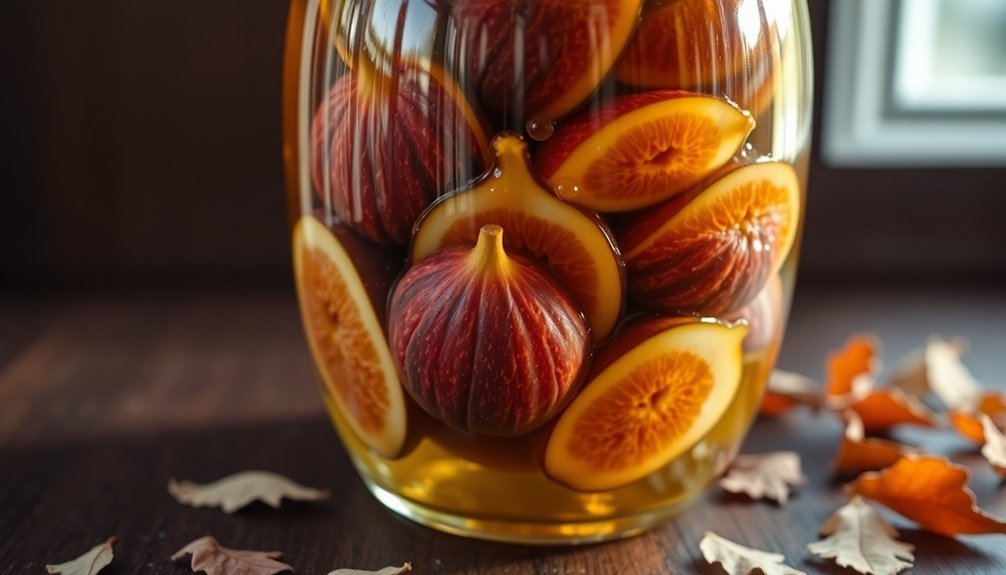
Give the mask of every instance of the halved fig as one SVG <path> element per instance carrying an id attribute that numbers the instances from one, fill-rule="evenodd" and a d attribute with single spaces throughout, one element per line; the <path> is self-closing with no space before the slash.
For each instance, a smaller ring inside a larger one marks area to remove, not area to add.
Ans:
<path id="1" fill-rule="evenodd" d="M 437 65 L 405 60 L 396 63 L 390 76 L 360 59 L 359 65 L 335 82 L 326 99 L 318 108 L 312 123 L 310 158 L 312 181 L 316 192 L 341 220 L 367 239 L 378 243 L 407 245 L 415 220 L 435 198 L 481 174 L 489 161 L 487 137 L 482 122 L 453 81 Z"/>
<path id="2" fill-rule="evenodd" d="M 601 105 L 600 109 L 587 110 L 558 127 L 555 135 L 541 145 L 536 154 L 536 168 L 559 198 L 603 212 L 624 212 L 656 204 L 681 192 L 705 178 L 729 161 L 754 128 L 755 123 L 751 116 L 725 100 L 678 91 L 657 91 L 618 97 Z"/>
<path id="3" fill-rule="evenodd" d="M 621 258 L 611 239 L 611 233 L 599 216 L 557 199 L 532 174 L 524 140 L 516 134 L 506 132 L 496 137 L 491 144 L 496 166 L 474 186 L 441 198 L 427 210 L 417 224 L 411 249 L 412 264 L 416 264 L 443 247 L 453 245 L 474 245 L 483 225 L 496 224 L 506 230 L 503 239 L 505 249 L 525 253 L 548 267 L 575 298 L 587 317 L 595 344 L 605 339 L 619 318 L 624 302 L 625 272 Z"/>
<path id="4" fill-rule="evenodd" d="M 518 130 L 528 124 L 548 125 L 570 112 L 587 99 L 602 83 L 628 40 L 641 11 L 642 0 L 540 0 L 531 2 L 510 0 L 456 0 L 451 11 L 454 30 L 448 31 L 448 38 L 456 34 L 457 53 L 465 59 L 454 64 L 468 78 L 463 82 L 473 86 L 485 108 L 506 120 L 505 127 Z"/>
<path id="5" fill-rule="evenodd" d="M 620 83 L 644 89 L 685 89 L 727 97 L 756 116 L 771 99 L 773 69 L 778 66 L 779 40 L 775 25 L 766 13 L 761 0 L 672 0 L 664 3 L 647 2 L 641 21 L 615 69 L 615 78 Z"/>
<path id="6" fill-rule="evenodd" d="M 588 383 L 557 421 L 545 449 L 544 465 L 546 474 L 556 481 L 580 491 L 605 491 L 631 483 L 663 467 L 697 443 L 722 417 L 736 394 L 742 371 L 741 342 L 747 327 L 671 318 L 641 320 L 621 331 L 611 343 L 600 351 Z"/>
<path id="7" fill-rule="evenodd" d="M 406 427 L 406 408 L 405 399 L 388 345 L 363 280 L 349 255 L 340 242 L 323 224 L 313 217 L 305 216 L 298 221 L 293 232 L 294 269 L 301 311 L 309 345 L 324 384 L 324 389 L 358 438 L 373 451 L 385 457 L 393 457 L 399 453 L 405 441 Z"/>
<path id="8" fill-rule="evenodd" d="M 621 222 L 618 238 L 629 269 L 629 291 L 636 300 L 652 309 L 664 312 L 692 312 L 716 317 L 749 303 L 781 267 L 796 239 L 801 210 L 801 187 L 796 173 L 790 165 L 778 162 L 761 162 L 743 165 L 733 164 L 705 182 L 653 210 L 631 216 Z"/>

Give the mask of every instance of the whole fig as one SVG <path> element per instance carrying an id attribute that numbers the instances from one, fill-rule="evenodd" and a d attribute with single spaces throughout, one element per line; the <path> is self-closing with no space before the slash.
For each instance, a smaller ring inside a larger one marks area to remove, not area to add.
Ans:
<path id="1" fill-rule="evenodd" d="M 504 253 L 501 226 L 489 225 L 482 227 L 476 246 L 448 246 L 410 268 L 396 286 L 390 298 L 389 325 L 390 345 L 404 386 L 422 408 L 447 425 L 465 431 L 498 436 L 522 435 L 545 423 L 564 407 L 579 384 L 592 341 L 583 314 L 568 291 L 542 265 L 521 256 Z"/>

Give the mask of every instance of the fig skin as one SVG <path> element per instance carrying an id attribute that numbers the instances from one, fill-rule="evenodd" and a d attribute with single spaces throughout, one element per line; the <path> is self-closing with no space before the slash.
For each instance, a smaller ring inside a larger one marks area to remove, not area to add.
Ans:
<path id="1" fill-rule="evenodd" d="M 800 208 L 799 181 L 791 166 L 773 161 L 745 162 L 735 160 L 704 181 L 650 211 L 632 214 L 620 222 L 616 234 L 629 270 L 629 291 L 635 301 L 647 308 L 662 313 L 694 314 L 721 317 L 750 303 L 780 269 L 794 243 Z M 740 200 L 732 193 L 738 188 L 753 185 L 771 189 L 768 200 L 758 191 L 756 197 L 742 194 Z"/>
<path id="2" fill-rule="evenodd" d="M 322 201 L 330 201 L 333 212 L 353 230 L 372 242 L 402 246 L 408 243 L 414 223 L 424 209 L 438 197 L 482 173 L 490 161 L 484 121 L 478 117 L 454 83 L 432 64 L 424 66 L 407 61 L 400 62 L 391 77 L 361 62 L 360 66 L 337 80 L 317 110 L 312 121 L 310 151 L 311 180 L 316 193 Z"/>
<path id="3" fill-rule="evenodd" d="M 542 126 L 550 125 L 581 105 L 603 82 L 629 39 L 642 10 L 643 0 L 456 0 L 451 7 L 452 22 L 460 49 L 458 61 L 451 67 L 464 72 L 466 89 L 477 94 L 484 108 L 503 120 L 502 128 L 520 130 L 531 124 Z"/>
<path id="4" fill-rule="evenodd" d="M 437 419 L 459 430 L 502 437 L 523 435 L 548 421 L 567 403 L 580 384 L 592 341 L 583 315 L 566 289 L 544 268 L 528 258 L 503 252 L 502 227 L 491 225 L 483 227 L 476 247 L 458 246 L 442 249 L 407 270 L 391 294 L 389 314 L 390 345 L 405 388 L 420 406 Z"/>

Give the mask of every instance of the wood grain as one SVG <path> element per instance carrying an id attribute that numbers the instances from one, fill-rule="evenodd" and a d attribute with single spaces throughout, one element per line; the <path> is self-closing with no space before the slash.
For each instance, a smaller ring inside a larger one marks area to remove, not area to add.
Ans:
<path id="1" fill-rule="evenodd" d="M 372 498 L 359 481 L 323 412 L 292 296 L 288 292 L 256 295 L 0 300 L 0 575 L 43 572 L 43 564 L 70 559 L 113 534 L 119 535 L 114 562 L 102 573 L 186 573 L 186 567 L 167 558 L 192 539 L 210 533 L 228 547 L 285 551 L 284 560 L 305 574 L 324 574 L 337 567 L 375 568 L 410 560 L 418 574 L 722 573 L 699 558 L 697 543 L 706 529 L 748 545 L 784 553 L 793 565 L 812 573 L 848 573 L 809 556 L 803 546 L 816 538 L 816 529 L 843 501 L 840 482 L 827 471 L 841 430 L 833 416 L 799 411 L 780 419 L 758 421 L 743 451 L 794 449 L 800 453 L 810 480 L 785 507 L 748 500 L 713 489 L 689 511 L 669 524 L 630 540 L 580 547 L 527 547 L 473 541 L 434 532 L 393 515 Z M 799 291 L 781 365 L 820 378 L 825 354 L 855 331 L 872 330 L 883 340 L 889 360 L 921 343 L 930 332 L 966 336 L 973 342 L 967 364 L 982 381 L 1001 383 L 1005 367 L 1006 296 L 1000 291 L 845 291 Z M 332 489 L 333 499 L 320 504 L 285 503 L 279 512 L 258 504 L 234 515 L 179 506 L 165 489 L 170 477 L 209 481 L 242 469 L 274 470 L 304 484 Z M 997 574 L 1006 571 L 1006 537 L 975 537 L 952 540 L 926 534 L 895 518 L 905 540 L 917 546 L 916 574 Z M 915 432 L 898 435 L 974 467 L 972 486 L 986 509 L 1006 516 L 1006 492 L 968 444 L 945 433 Z"/>

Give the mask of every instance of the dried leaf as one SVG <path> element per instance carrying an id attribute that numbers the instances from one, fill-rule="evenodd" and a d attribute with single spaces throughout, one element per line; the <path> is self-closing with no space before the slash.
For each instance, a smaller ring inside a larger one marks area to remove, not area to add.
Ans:
<path id="1" fill-rule="evenodd" d="M 112 548 L 116 540 L 114 535 L 103 543 L 95 546 L 82 555 L 68 562 L 56 565 L 46 565 L 47 572 L 51 574 L 74 575 L 95 575 L 111 562 L 113 558 L 113 552 Z"/>
<path id="2" fill-rule="evenodd" d="M 814 381 L 800 374 L 781 370 L 773 370 L 768 379 L 767 387 L 760 406 L 760 414 L 767 416 L 779 416 L 800 405 L 806 405 L 817 411 L 820 406 L 820 398 Z"/>
<path id="3" fill-rule="evenodd" d="M 191 554 L 191 568 L 193 572 L 205 571 L 209 575 L 270 575 L 287 571 L 294 571 L 292 566 L 276 561 L 283 553 L 275 551 L 266 552 L 228 549 L 220 545 L 216 539 L 210 536 L 205 536 L 193 541 L 171 556 L 172 561 L 182 559 L 187 555 Z"/>
<path id="4" fill-rule="evenodd" d="M 981 420 L 978 413 L 958 410 L 947 412 L 946 416 L 951 426 L 962 436 L 979 445 L 983 444 L 985 440 Z"/>
<path id="5" fill-rule="evenodd" d="M 978 411 L 987 414 L 998 427 L 1006 427 L 1006 393 L 996 392 L 986 392 L 982 397 L 978 405 Z"/>
<path id="6" fill-rule="evenodd" d="M 854 497 L 850 502 L 838 510 L 822 525 L 820 532 L 828 538 L 807 545 L 808 550 L 819 557 L 835 559 L 838 566 L 851 568 L 866 575 L 893 575 L 913 565 L 915 546 L 897 541 L 898 532 L 859 497 Z"/>
<path id="7" fill-rule="evenodd" d="M 916 398 L 908 395 L 898 388 L 883 388 L 872 390 L 864 396 L 850 404 L 847 408 L 857 414 L 861 419 L 866 432 L 883 431 L 900 424 L 909 424 L 930 427 L 934 426 L 935 416 L 931 411 Z"/>
<path id="8" fill-rule="evenodd" d="M 281 498 L 303 501 L 314 501 L 328 498 L 329 492 L 302 486 L 280 475 L 264 471 L 246 471 L 231 475 L 209 484 L 198 484 L 186 480 L 179 482 L 173 479 L 169 480 L 168 490 L 175 499 L 181 503 L 193 507 L 220 507 L 229 514 L 257 500 L 261 501 L 274 508 L 280 508 Z"/>
<path id="9" fill-rule="evenodd" d="M 827 381 L 826 390 L 826 403 L 834 409 L 844 407 L 850 397 L 854 396 L 858 383 L 868 382 L 871 388 L 873 379 L 880 370 L 878 355 L 880 344 L 873 335 L 861 335 L 850 338 L 842 349 L 829 355 L 826 364 Z"/>
<path id="10" fill-rule="evenodd" d="M 350 569 L 338 569 L 329 573 L 328 575 L 401 575 L 411 571 L 411 564 L 407 562 L 400 567 L 395 567 L 391 566 L 383 568 L 377 571 L 373 571 Z"/>
<path id="11" fill-rule="evenodd" d="M 983 444 L 985 440 L 981 416 L 986 414 L 995 426 L 1001 430 L 1006 428 L 1006 395 L 994 392 L 985 392 L 977 403 L 977 409 L 959 410 L 954 410 L 947 413 L 947 418 L 952 427 L 962 436 L 979 445 Z"/>
<path id="12" fill-rule="evenodd" d="M 1006 437 L 996 426 L 987 414 L 982 414 L 981 419 L 985 443 L 980 453 L 985 457 L 996 472 L 1006 477 Z"/>
<path id="13" fill-rule="evenodd" d="M 834 462 L 834 470 L 840 473 L 878 470 L 893 464 L 904 455 L 918 453 L 916 449 L 903 445 L 897 442 L 883 439 L 866 438 L 863 424 L 861 419 L 855 412 L 849 411 L 847 415 L 848 420 L 846 430 Z"/>
<path id="14" fill-rule="evenodd" d="M 892 374 L 891 384 L 917 397 L 922 397 L 931 391 L 936 395 L 947 408 L 957 410 L 971 409 L 977 405 L 982 396 L 982 386 L 962 363 L 961 357 L 966 345 L 963 339 L 946 340 L 936 337 L 931 337 L 923 349 L 914 351 L 901 361 Z"/>
<path id="15" fill-rule="evenodd" d="M 746 575 L 758 569 L 765 575 L 806 575 L 805 573 L 782 563 L 786 558 L 780 554 L 764 552 L 746 547 L 738 544 L 707 531 L 700 543 L 700 549 L 706 561 L 711 564 L 719 562 L 728 575 Z"/>
<path id="16" fill-rule="evenodd" d="M 974 534 L 1006 533 L 1006 523 L 977 508 L 974 493 L 965 487 L 970 475 L 967 468 L 953 464 L 944 458 L 932 456 L 906 456 L 890 467 L 880 472 L 865 473 L 848 486 L 849 492 L 874 501 L 887 507 L 920 525 L 924 530 L 947 536 Z"/>
<path id="17" fill-rule="evenodd" d="M 787 502 L 790 486 L 803 485 L 807 480 L 801 470 L 799 454 L 791 452 L 773 452 L 764 454 L 738 455 L 726 477 L 720 480 L 720 486 L 727 491 L 734 493 L 743 493 L 754 499 L 771 498 L 782 504 Z"/>

